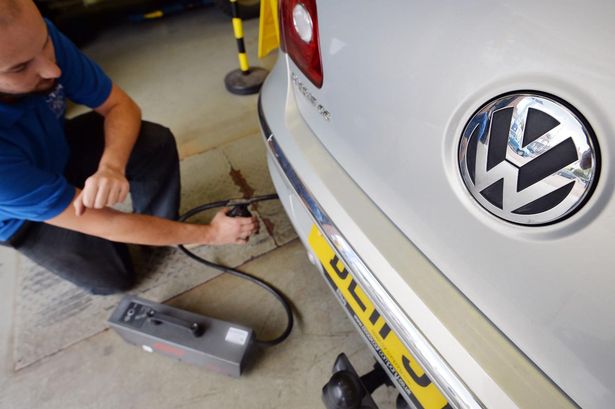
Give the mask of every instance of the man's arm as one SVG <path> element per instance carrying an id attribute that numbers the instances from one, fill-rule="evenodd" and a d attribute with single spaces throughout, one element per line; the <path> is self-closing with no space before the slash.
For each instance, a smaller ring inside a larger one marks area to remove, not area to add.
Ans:
<path id="1" fill-rule="evenodd" d="M 101 209 L 124 201 L 129 191 L 129 184 L 125 176 L 125 169 L 133 147 L 138 136 L 141 124 L 141 111 L 135 102 L 120 88 L 114 84 L 110 94 L 104 103 L 94 110 L 104 116 L 105 148 L 99 164 L 97 172 L 88 178 L 81 193 L 74 202 L 75 211 L 77 215 L 83 214 L 86 208 Z"/>
<path id="2" fill-rule="evenodd" d="M 90 209 L 79 217 L 75 214 L 73 207 L 69 205 L 62 213 L 45 223 L 118 242 L 151 245 L 201 244 L 206 245 L 237 244 L 246 243 L 250 235 L 257 231 L 258 225 L 255 218 L 231 218 L 225 215 L 228 209 L 220 210 L 209 225 L 203 225 L 177 222 L 153 216 L 120 212 L 110 208 Z M 80 196 L 78 189 L 75 200 Z"/>

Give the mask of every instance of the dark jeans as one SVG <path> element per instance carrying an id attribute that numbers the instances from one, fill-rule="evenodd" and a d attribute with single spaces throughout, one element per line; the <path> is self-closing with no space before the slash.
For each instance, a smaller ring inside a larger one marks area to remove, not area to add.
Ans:
<path id="1" fill-rule="evenodd" d="M 135 274 L 127 245 L 41 223 L 29 222 L 14 245 L 17 250 L 38 264 L 65 279 L 95 294 L 108 294 L 129 290 L 135 283 Z M 172 219 L 178 219 L 180 184 L 178 155 L 174 137 L 169 129 L 153 123 L 143 121 L 140 134 L 127 164 L 126 175 L 129 183 L 134 212 Z M 66 121 L 66 136 L 70 149 L 70 156 L 65 173 L 67 180 L 76 187 L 82 188 L 87 178 L 96 172 L 104 147 L 104 119 L 94 111 Z"/>

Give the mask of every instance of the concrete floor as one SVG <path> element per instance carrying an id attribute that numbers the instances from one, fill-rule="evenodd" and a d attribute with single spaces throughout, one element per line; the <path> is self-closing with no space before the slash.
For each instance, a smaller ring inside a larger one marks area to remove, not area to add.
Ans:
<path id="1" fill-rule="evenodd" d="M 19 257 L 12 251 L 0 247 L 0 408 L 22 409 L 45 408 L 320 408 L 320 388 L 328 378 L 334 358 L 343 351 L 349 355 L 361 373 L 371 369 L 373 361 L 366 347 L 319 274 L 308 261 L 301 243 L 295 240 L 243 266 L 244 270 L 263 277 L 281 288 L 294 302 L 297 313 L 297 324 L 291 337 L 283 344 L 262 352 L 244 376 L 238 380 L 209 373 L 202 369 L 144 352 L 123 342 L 114 332 L 107 330 L 17 372 L 13 371 L 12 344 L 12 327 L 15 297 L 15 274 Z M 142 107 L 145 118 L 167 125 L 174 131 L 183 158 L 245 138 L 253 138 L 258 131 L 256 115 L 256 97 L 239 97 L 228 94 L 223 87 L 223 76 L 237 65 L 230 22 L 214 9 L 205 9 L 141 25 L 119 27 L 104 33 L 85 50 L 99 62 L 112 78 L 132 95 Z M 284 326 L 284 317 L 280 307 L 263 291 L 232 277 L 220 276 L 169 301 L 173 305 L 250 325 L 264 338 Z M 275 57 L 259 61 L 255 58 L 257 21 L 246 23 L 246 37 L 251 61 L 270 68 Z M 375 395 L 382 408 L 392 408 L 396 391 L 381 389 Z M 185 180 L 199 175 L 182 175 Z"/>

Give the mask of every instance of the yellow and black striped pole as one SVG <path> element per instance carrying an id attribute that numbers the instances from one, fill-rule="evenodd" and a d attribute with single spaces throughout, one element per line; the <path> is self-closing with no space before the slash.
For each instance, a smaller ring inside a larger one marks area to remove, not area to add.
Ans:
<path id="1" fill-rule="evenodd" d="M 241 71 L 245 74 L 249 74 L 249 66 L 248 57 L 246 51 L 244 39 L 243 24 L 239 14 L 238 0 L 230 0 L 232 13 L 232 21 L 234 32 L 235 38 L 237 43 L 238 53 L 239 62 Z"/>
<path id="2" fill-rule="evenodd" d="M 225 84 L 228 91 L 234 94 L 245 95 L 257 93 L 260 89 L 269 71 L 259 67 L 250 68 L 244 40 L 243 24 L 240 16 L 238 0 L 229 0 L 231 4 L 232 16 L 232 23 L 238 50 L 238 56 L 240 69 L 231 71 L 225 78 Z"/>

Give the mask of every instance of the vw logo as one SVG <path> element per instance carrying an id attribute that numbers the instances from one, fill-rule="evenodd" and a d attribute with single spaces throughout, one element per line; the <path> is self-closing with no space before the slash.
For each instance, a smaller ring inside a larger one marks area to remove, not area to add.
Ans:
<path id="1" fill-rule="evenodd" d="M 573 214 L 585 202 L 597 180 L 599 168 L 598 148 L 591 130 L 579 113 L 553 97 L 527 93 L 519 93 L 502 96 L 488 103 L 476 112 L 465 127 L 459 149 L 459 163 L 462 177 L 469 192 L 483 207 L 501 219 L 523 225 L 539 225 L 557 222 Z"/>

